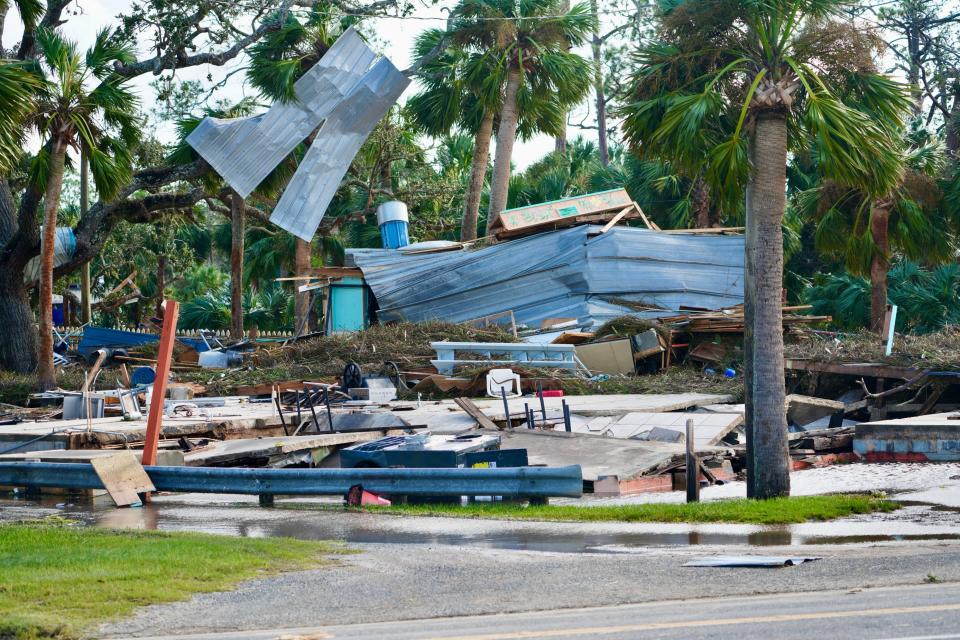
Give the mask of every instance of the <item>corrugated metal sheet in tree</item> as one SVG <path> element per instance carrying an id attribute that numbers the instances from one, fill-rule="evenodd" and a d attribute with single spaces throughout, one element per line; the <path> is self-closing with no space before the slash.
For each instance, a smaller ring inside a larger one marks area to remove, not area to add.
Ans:
<path id="1" fill-rule="evenodd" d="M 348 263 L 361 269 L 376 298 L 381 321 L 424 321 L 433 319 L 460 322 L 512 310 L 518 322 L 536 327 L 546 318 L 575 317 L 581 324 L 594 326 L 612 318 L 631 313 L 645 317 L 673 315 L 681 305 L 714 309 L 743 303 L 744 236 L 737 235 L 694 235 L 670 234 L 630 227 L 615 227 L 600 235 L 598 226 L 580 226 L 521 238 L 476 250 L 406 255 L 399 251 L 375 249 L 348 249 Z M 618 298 L 648 305 L 659 310 L 638 313 L 616 302 Z"/>
<path id="2" fill-rule="evenodd" d="M 330 113 L 270 217 L 271 222 L 308 242 L 312 238 L 354 157 L 375 126 L 399 97 L 410 82 L 388 59 L 382 57 L 340 103 Z"/>
<path id="3" fill-rule="evenodd" d="M 248 118 L 232 119 L 205 118 L 186 140 L 242 197 L 246 197 L 299 144 L 326 119 L 336 106 L 341 103 L 369 69 L 376 56 L 351 27 L 335 42 L 318 63 L 305 73 L 294 85 L 297 101 L 274 103 L 266 113 Z"/>

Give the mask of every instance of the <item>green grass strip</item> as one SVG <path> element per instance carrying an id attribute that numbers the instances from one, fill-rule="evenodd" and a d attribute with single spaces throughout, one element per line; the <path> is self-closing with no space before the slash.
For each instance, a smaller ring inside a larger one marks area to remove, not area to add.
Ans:
<path id="1" fill-rule="evenodd" d="M 98 624 L 130 615 L 138 606 L 183 600 L 196 593 L 227 590 L 243 580 L 287 570 L 316 568 L 327 562 L 330 554 L 344 551 L 337 544 L 281 538 L 253 539 L 201 534 L 148 531 L 116 531 L 72 525 L 29 524 L 0 524 L 0 639 L 76 638 L 95 629 Z"/>
<path id="2" fill-rule="evenodd" d="M 402 515 L 553 521 L 591 522 L 598 521 L 625 522 L 709 523 L 778 524 L 791 524 L 812 521 L 827 521 L 852 515 L 876 512 L 887 512 L 900 508 L 897 503 L 877 497 L 862 495 L 824 495 L 792 497 L 763 500 L 731 499 L 688 504 L 664 503 L 599 506 L 575 506 L 561 505 L 527 506 L 512 504 L 477 503 L 466 505 L 399 505 L 388 507 L 368 507 L 369 511 Z"/>

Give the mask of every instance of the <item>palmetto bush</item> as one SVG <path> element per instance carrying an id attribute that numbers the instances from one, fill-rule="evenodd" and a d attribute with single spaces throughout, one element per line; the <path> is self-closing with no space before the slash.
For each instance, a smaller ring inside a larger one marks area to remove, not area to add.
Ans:
<path id="1" fill-rule="evenodd" d="M 933 332 L 945 326 L 960 324 L 960 265 L 953 263 L 929 269 L 910 261 L 899 261 L 888 273 L 888 293 L 890 302 L 898 306 L 897 330 L 902 332 L 923 333 Z M 869 321 L 870 297 L 870 283 L 866 278 L 843 274 L 825 274 L 817 278 L 815 284 L 807 290 L 806 301 L 813 306 L 813 313 L 833 316 L 834 324 L 841 328 L 853 330 L 866 327 Z"/>
<path id="2" fill-rule="evenodd" d="M 248 290 L 243 296 L 244 320 L 244 327 L 257 326 L 260 330 L 273 331 L 292 329 L 293 315 L 294 295 L 281 287 L 267 287 L 255 292 Z M 180 314 L 179 326 L 185 329 L 202 329 L 217 330 L 230 328 L 230 310 L 229 283 L 219 289 L 194 298 L 183 304 Z"/>

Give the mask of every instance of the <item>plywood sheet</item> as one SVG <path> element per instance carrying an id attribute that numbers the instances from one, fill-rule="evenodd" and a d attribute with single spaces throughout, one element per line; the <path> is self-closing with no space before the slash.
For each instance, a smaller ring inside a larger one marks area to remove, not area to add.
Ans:
<path id="1" fill-rule="evenodd" d="M 91 458 L 90 462 L 105 488 L 117 506 L 129 506 L 142 504 L 138 494 L 155 491 L 154 485 L 133 453 L 129 451 L 117 451 L 113 455 Z"/>

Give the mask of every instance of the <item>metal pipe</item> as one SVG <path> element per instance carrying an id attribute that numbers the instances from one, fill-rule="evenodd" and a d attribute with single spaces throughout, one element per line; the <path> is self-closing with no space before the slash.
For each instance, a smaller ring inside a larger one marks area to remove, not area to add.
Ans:
<path id="1" fill-rule="evenodd" d="M 562 402 L 562 408 L 565 432 L 572 432 L 571 415 L 569 406 L 564 399 Z"/>
<path id="2" fill-rule="evenodd" d="M 545 404 L 544 396 L 543 395 L 542 382 L 538 382 L 538 393 L 540 401 L 541 411 L 543 422 L 545 425 L 547 418 Z"/>
<path id="3" fill-rule="evenodd" d="M 513 428 L 511 422 L 509 406 L 507 398 L 505 389 L 501 386 L 501 393 L 505 414 L 506 426 L 509 430 Z"/>
<path id="4" fill-rule="evenodd" d="M 579 497 L 582 493 L 582 472 L 579 464 L 565 467 L 504 467 L 483 469 L 465 468 L 427 468 L 291 469 L 145 466 L 145 470 L 158 491 L 263 495 L 344 495 L 354 484 L 361 484 L 365 489 L 378 494 L 425 496 L 460 496 L 493 495 L 515 497 Z M 69 489 L 104 489 L 102 482 L 89 463 L 0 462 L 0 485 L 27 487 L 53 487 Z"/>
<path id="5" fill-rule="evenodd" d="M 332 433 L 334 430 L 333 419 L 329 396 L 329 387 L 325 387 L 323 395 L 328 417 L 329 429 Z"/>

